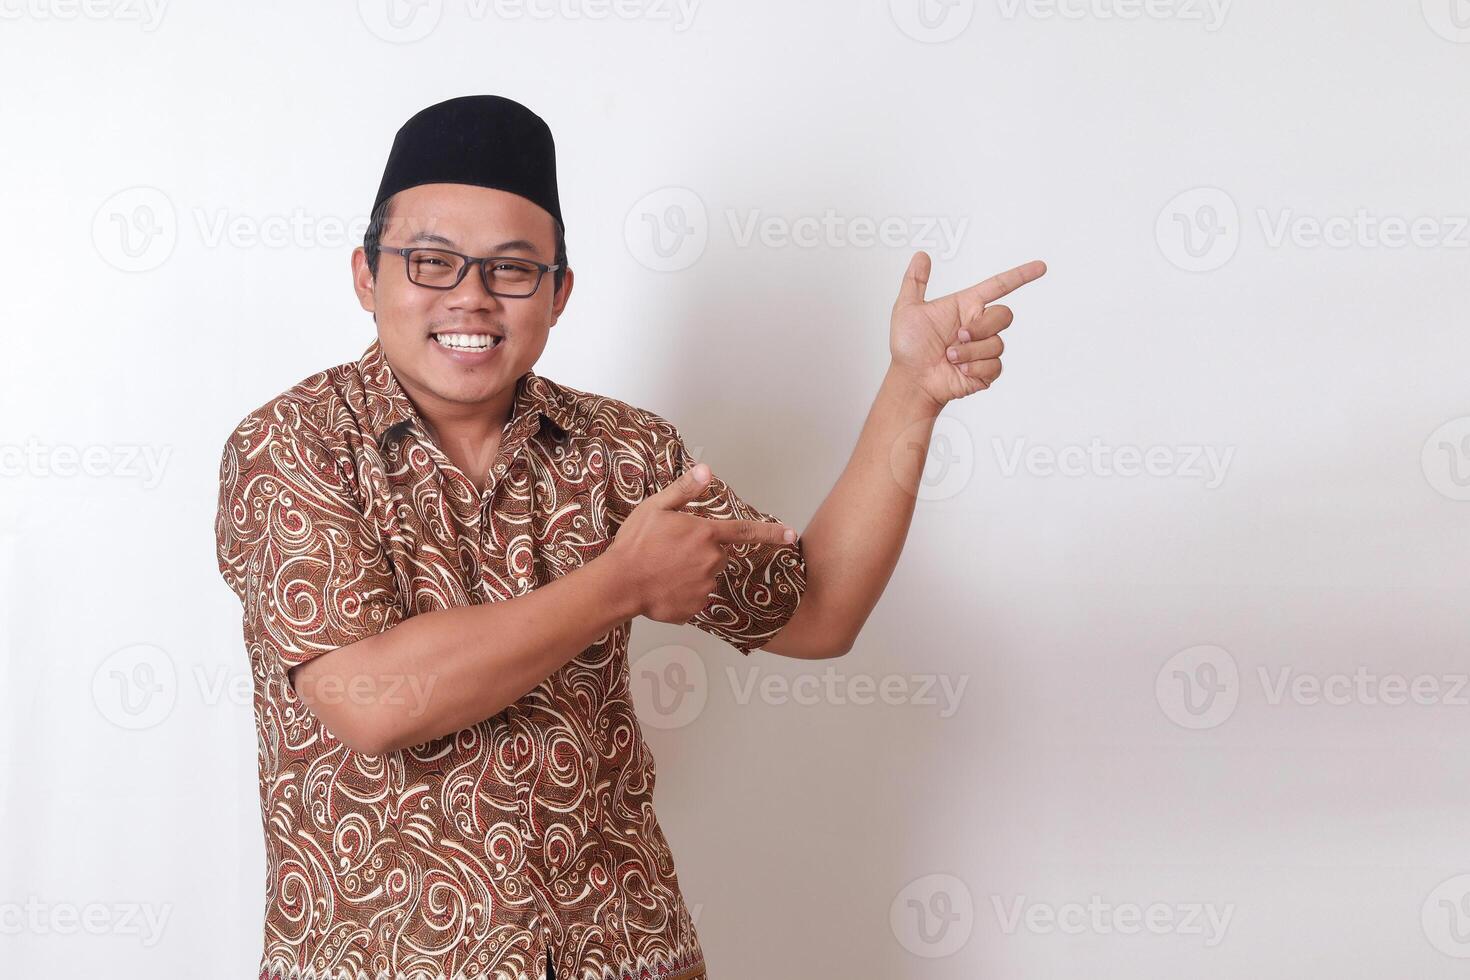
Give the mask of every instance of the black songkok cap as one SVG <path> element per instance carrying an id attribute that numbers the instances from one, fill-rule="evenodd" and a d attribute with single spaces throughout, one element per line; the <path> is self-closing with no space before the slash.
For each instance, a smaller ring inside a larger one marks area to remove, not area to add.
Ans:
<path id="1" fill-rule="evenodd" d="M 407 121 L 396 134 L 372 210 L 400 190 L 428 183 L 459 183 L 503 190 L 525 197 L 562 221 L 557 189 L 554 142 L 548 124 L 522 104 L 495 94 L 457 97 L 423 109 Z"/>

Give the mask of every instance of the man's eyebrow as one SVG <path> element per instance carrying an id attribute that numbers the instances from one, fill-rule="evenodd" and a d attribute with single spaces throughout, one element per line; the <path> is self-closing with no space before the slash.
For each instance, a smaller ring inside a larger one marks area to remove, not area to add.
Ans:
<path id="1" fill-rule="evenodd" d="M 515 239 L 499 243 L 491 247 L 489 254 L 498 254 L 508 251 L 521 251 L 537 253 L 537 246 L 532 242 L 525 239 Z M 421 243 L 442 245 L 448 248 L 458 249 L 457 244 L 451 239 L 444 236 L 428 232 L 421 232 L 408 240 L 410 244 Z"/>

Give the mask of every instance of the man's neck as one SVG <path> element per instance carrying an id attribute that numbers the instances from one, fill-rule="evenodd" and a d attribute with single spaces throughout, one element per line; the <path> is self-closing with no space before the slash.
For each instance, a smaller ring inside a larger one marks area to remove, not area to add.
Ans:
<path id="1" fill-rule="evenodd" d="M 499 393 L 491 403 L 474 406 L 446 401 L 427 394 L 422 397 L 410 395 L 434 442 L 444 453 L 478 488 L 482 490 L 498 451 L 513 408 L 515 389 L 513 384 L 508 391 Z"/>

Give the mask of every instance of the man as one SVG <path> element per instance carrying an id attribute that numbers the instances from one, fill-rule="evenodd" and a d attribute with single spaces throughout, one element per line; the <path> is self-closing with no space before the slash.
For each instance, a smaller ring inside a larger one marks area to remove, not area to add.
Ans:
<path id="1" fill-rule="evenodd" d="M 629 692 L 627 645 L 634 617 L 696 625 L 741 650 L 815 659 L 845 655 L 883 591 L 905 540 L 933 420 L 947 402 L 987 388 L 1000 373 L 1001 332 L 1013 317 L 993 300 L 1045 272 L 1036 261 L 948 297 L 925 301 L 929 257 L 914 255 L 892 312 L 890 365 L 848 465 L 803 535 L 749 505 L 687 452 L 677 428 L 654 412 L 556 383 L 532 371 L 572 293 L 550 129 L 524 105 L 478 95 L 433 105 L 411 118 L 395 137 L 364 245 L 351 256 L 357 298 L 375 318 L 377 337 L 359 359 L 310 376 L 244 418 L 224 446 L 216 530 L 220 571 L 241 600 L 253 679 L 268 879 L 262 976 L 704 978 L 704 958 L 652 805 L 655 763 L 642 738 Z"/>

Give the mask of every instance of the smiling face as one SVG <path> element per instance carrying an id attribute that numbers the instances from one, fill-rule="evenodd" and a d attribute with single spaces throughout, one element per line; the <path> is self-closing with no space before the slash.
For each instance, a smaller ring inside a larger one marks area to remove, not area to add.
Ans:
<path id="1" fill-rule="evenodd" d="M 398 382 L 426 415 L 458 420 L 508 413 L 516 380 L 536 363 L 572 289 L 572 273 L 567 269 L 561 289 L 554 288 L 554 272 L 547 272 L 533 296 L 509 299 L 487 292 L 477 264 L 453 289 L 433 289 L 410 281 L 402 255 L 380 252 L 374 277 L 361 246 L 353 252 L 354 285 L 363 309 L 374 312 L 380 345 Z M 504 256 L 553 264 L 556 245 L 555 218 L 525 197 L 499 190 L 461 184 L 437 183 L 408 188 L 392 196 L 382 246 L 443 248 L 474 256 Z M 449 345 L 483 349 L 488 342 L 489 349 L 453 350 Z"/>

